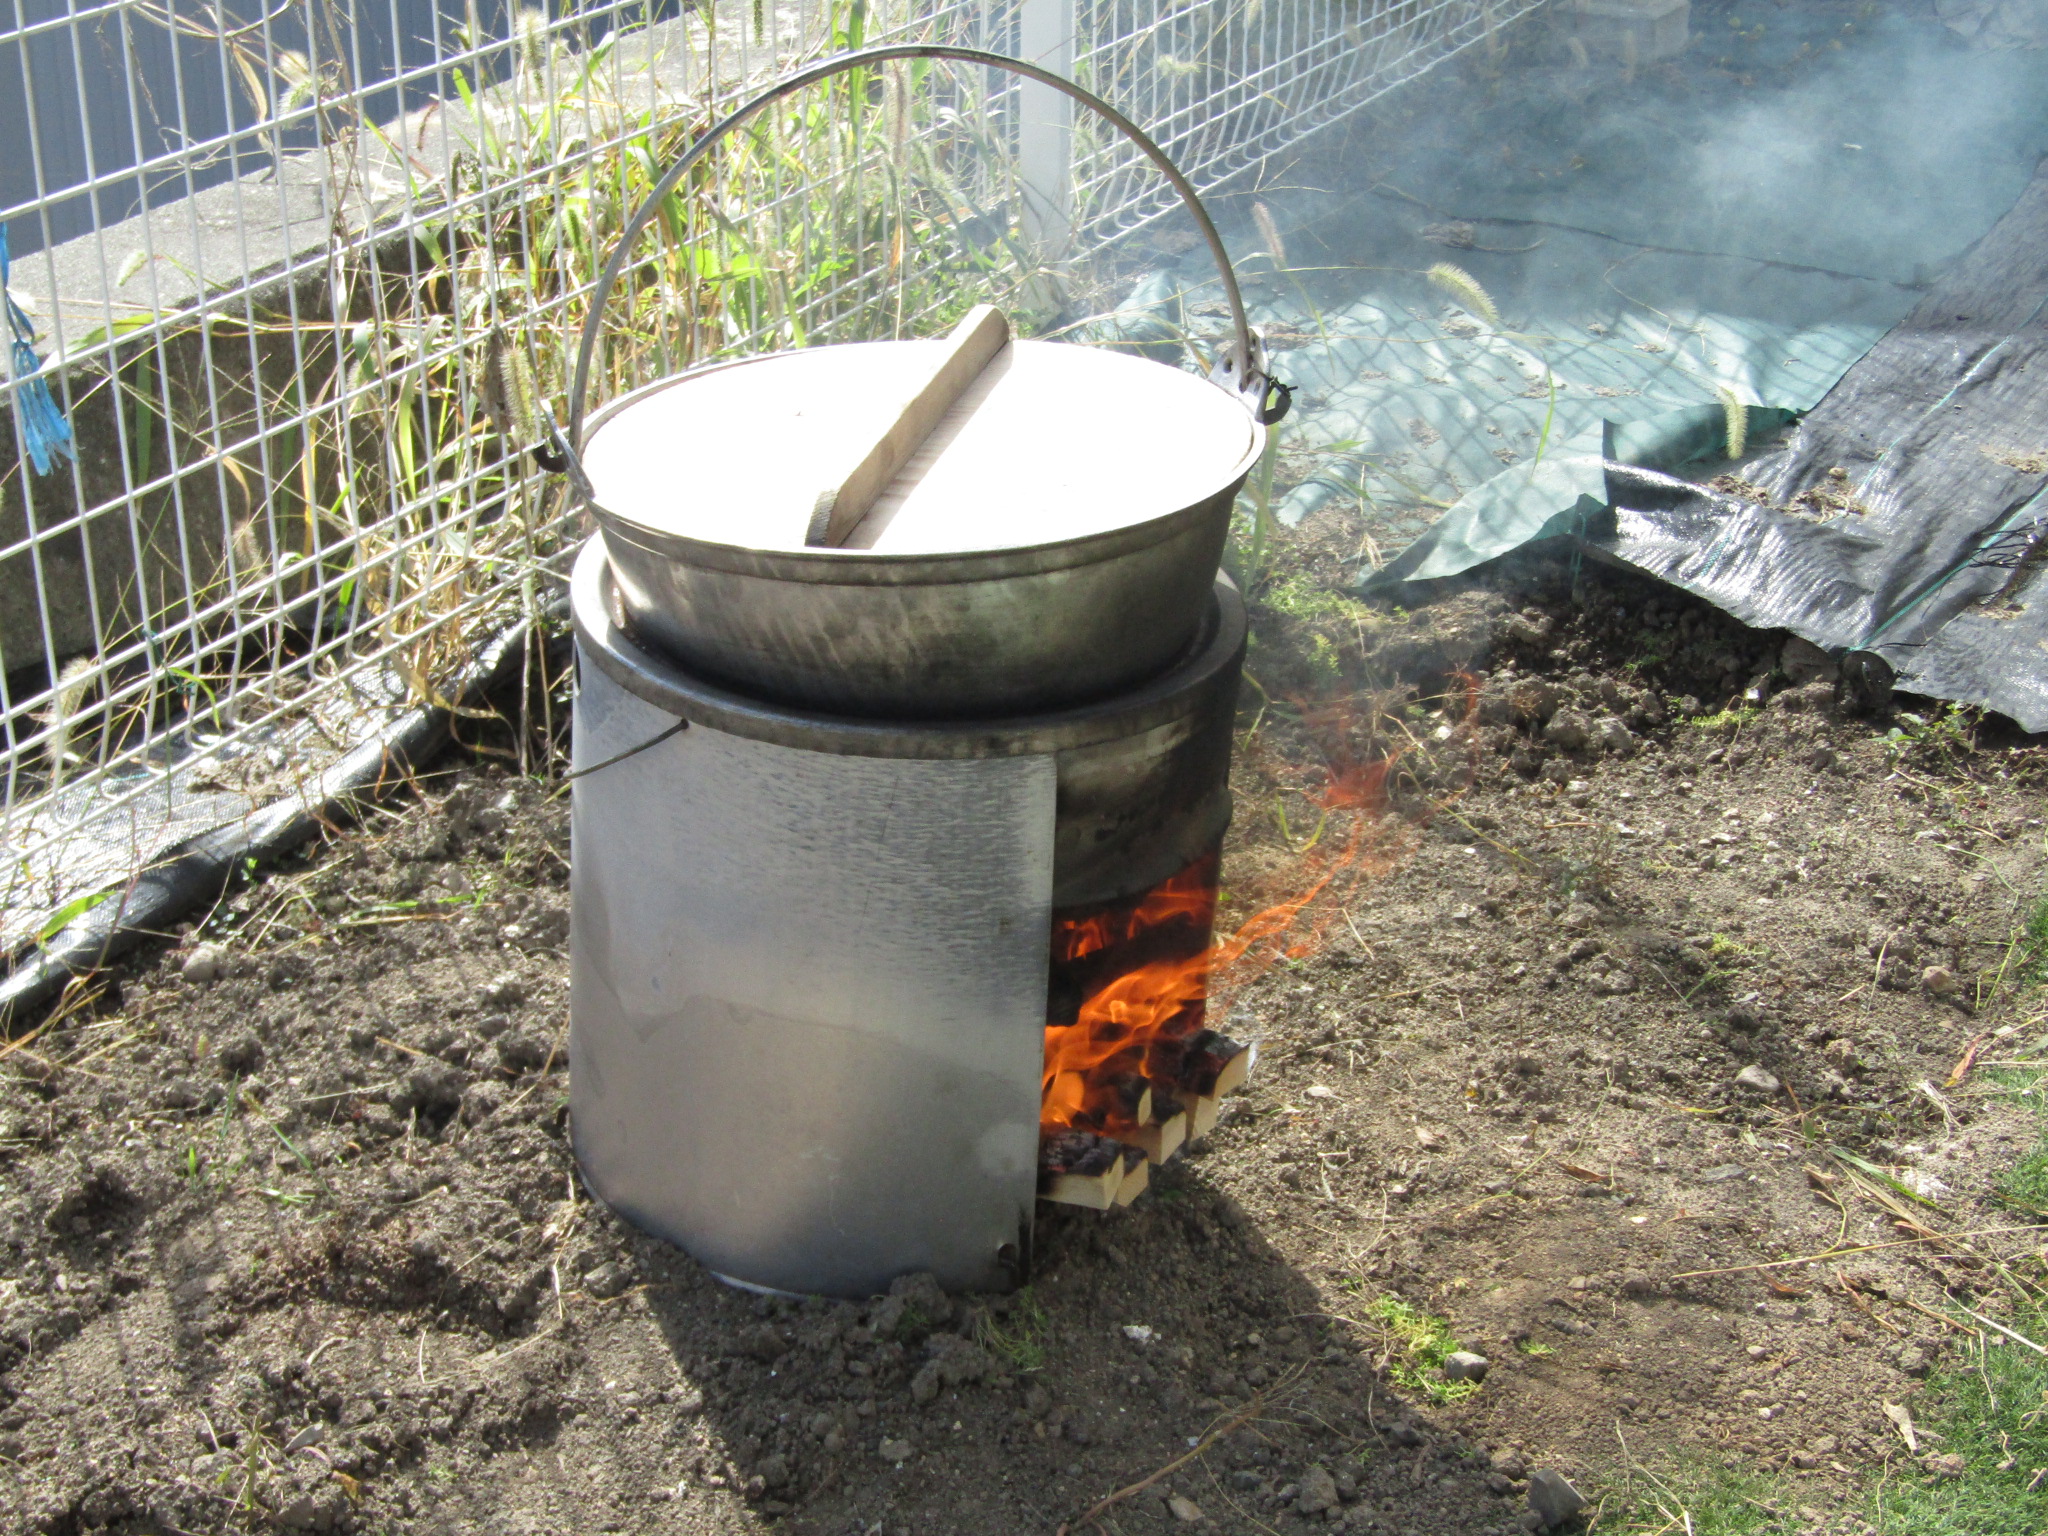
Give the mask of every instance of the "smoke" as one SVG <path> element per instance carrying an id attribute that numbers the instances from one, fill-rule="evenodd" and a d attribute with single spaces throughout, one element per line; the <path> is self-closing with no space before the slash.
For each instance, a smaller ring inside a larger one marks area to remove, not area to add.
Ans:
<path id="1" fill-rule="evenodd" d="M 1941 22 L 1929 0 L 1874 12 L 1815 0 L 1695 2 L 1685 50 L 1631 70 L 1614 54 L 1572 48 L 1572 8 L 1552 5 L 1523 26 L 1500 67 L 1467 57 L 1402 88 L 1258 193 L 1300 272 L 1320 272 L 1317 303 L 1341 306 L 1365 290 L 1401 293 L 1448 251 L 1509 316 L 1585 316 L 1635 300 L 1803 326 L 1840 319 L 1888 327 L 1947 265 L 2011 206 L 2048 150 L 2048 49 L 1974 50 Z M 1244 199 L 1235 246 L 1246 256 L 1270 243 Z"/>
<path id="2" fill-rule="evenodd" d="M 1953 36 L 1927 7 L 1902 7 L 1860 28 L 1851 21 L 1816 50 L 1817 62 L 1773 84 L 1730 93 L 1723 105 L 1694 114 L 1695 134 L 1671 181 L 1669 207 L 1688 238 L 1666 243 L 1701 244 L 1912 283 L 1922 282 L 1994 223 L 2021 193 L 2048 145 L 2048 56 L 2032 51 L 1973 51 Z M 1836 8 L 1813 6 L 1817 14 L 1839 18 Z"/>

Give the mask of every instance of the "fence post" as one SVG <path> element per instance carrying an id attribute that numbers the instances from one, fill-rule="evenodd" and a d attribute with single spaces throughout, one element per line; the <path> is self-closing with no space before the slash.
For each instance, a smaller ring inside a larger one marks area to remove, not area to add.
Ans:
<path id="1" fill-rule="evenodd" d="M 1053 261 L 1066 254 L 1072 234 L 1073 101 L 1042 83 L 1026 80 L 1019 82 L 1019 168 L 1023 194 L 1023 234 L 1042 260 Z M 1076 56 L 1077 0 L 1020 0 L 1018 15 L 1018 53 L 1023 58 L 1072 79 Z"/>

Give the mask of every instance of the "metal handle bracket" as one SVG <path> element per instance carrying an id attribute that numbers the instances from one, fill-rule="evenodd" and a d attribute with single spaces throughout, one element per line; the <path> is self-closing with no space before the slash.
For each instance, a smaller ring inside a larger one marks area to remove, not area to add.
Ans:
<path id="1" fill-rule="evenodd" d="M 1272 377 L 1267 348 L 1261 333 L 1254 328 L 1249 331 L 1250 342 L 1248 359 L 1232 349 L 1223 352 L 1208 373 L 1210 381 L 1238 398 L 1252 416 L 1263 425 L 1274 425 L 1287 414 L 1291 405 L 1293 387 Z"/>

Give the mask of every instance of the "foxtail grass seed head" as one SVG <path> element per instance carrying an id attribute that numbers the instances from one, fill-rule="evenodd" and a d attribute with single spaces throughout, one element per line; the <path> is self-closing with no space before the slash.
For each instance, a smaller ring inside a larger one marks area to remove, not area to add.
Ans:
<path id="1" fill-rule="evenodd" d="M 1275 268 L 1283 270 L 1289 266 L 1285 246 L 1276 223 L 1268 207 L 1260 200 L 1252 203 L 1252 214 L 1264 242 L 1266 250 Z"/>
<path id="2" fill-rule="evenodd" d="M 1498 328 L 1500 324 L 1499 312 L 1489 294 L 1470 273 L 1451 263 L 1436 263 L 1425 273 L 1429 281 L 1447 294 L 1457 303 L 1491 327 Z"/>
<path id="3" fill-rule="evenodd" d="M 900 62 L 889 70 L 888 76 L 890 121 L 889 136 L 892 150 L 900 156 L 907 148 L 912 110 L 909 87 Z"/>
<path id="4" fill-rule="evenodd" d="M 529 360 L 523 348 L 506 335 L 502 327 L 493 327 L 487 344 L 486 407 L 502 434 L 513 440 L 516 449 L 531 446 L 542 441 L 538 391 Z"/>
<path id="5" fill-rule="evenodd" d="M 543 82 L 547 71 L 549 55 L 548 18 L 546 10 L 540 7 L 530 6 L 520 8 L 515 24 L 519 61 L 537 85 Z"/>
<path id="6" fill-rule="evenodd" d="M 1742 458 L 1747 445 L 1748 406 L 1725 386 L 1717 386 L 1717 392 L 1724 410 L 1726 456 L 1732 460 Z"/>
<path id="7" fill-rule="evenodd" d="M 50 783 L 53 788 L 61 784 L 70 755 L 70 743 L 82 704 L 99 669 L 94 658 L 80 656 L 67 661 L 60 671 L 57 687 L 46 712 L 45 720 L 50 732 L 46 742 Z"/>
<path id="8" fill-rule="evenodd" d="M 252 588 L 261 582 L 264 563 L 261 548 L 253 528 L 254 516 L 245 516 L 232 521 L 230 533 L 230 551 L 236 578 L 235 586 L 238 591 Z"/>

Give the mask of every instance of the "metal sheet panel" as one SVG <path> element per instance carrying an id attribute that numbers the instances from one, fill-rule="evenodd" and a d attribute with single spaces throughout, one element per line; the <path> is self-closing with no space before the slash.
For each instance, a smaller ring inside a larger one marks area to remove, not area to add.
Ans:
<path id="1" fill-rule="evenodd" d="M 572 1108 L 577 1156 L 590 1186 L 624 1215 L 735 1280 L 790 1291 L 864 1297 L 905 1273 L 928 1270 L 950 1289 L 1005 1288 L 1027 1253 L 1033 1205 L 1052 876 L 1056 766 L 1049 755 L 960 760 L 885 759 L 811 752 L 692 726 L 575 781 L 573 816 Z M 576 768 L 587 769 L 669 731 L 677 722 L 586 664 L 575 719 Z"/>

